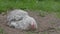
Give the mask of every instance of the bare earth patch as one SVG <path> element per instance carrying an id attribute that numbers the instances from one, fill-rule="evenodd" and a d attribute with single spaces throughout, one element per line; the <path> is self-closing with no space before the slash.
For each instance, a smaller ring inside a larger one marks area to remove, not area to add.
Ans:
<path id="1" fill-rule="evenodd" d="M 39 16 L 39 12 L 36 12 L 28 11 L 29 15 L 35 18 L 38 24 L 38 30 L 35 32 L 27 31 L 23 31 L 16 29 L 11 28 L 7 26 L 6 25 L 7 21 L 6 23 L 6 15 L 4 15 L 0 14 L 0 27 L 4 29 L 4 31 L 8 34 L 60 34 L 60 19 L 55 17 L 55 14 L 53 13 L 45 15 L 45 17 L 43 17 Z"/>

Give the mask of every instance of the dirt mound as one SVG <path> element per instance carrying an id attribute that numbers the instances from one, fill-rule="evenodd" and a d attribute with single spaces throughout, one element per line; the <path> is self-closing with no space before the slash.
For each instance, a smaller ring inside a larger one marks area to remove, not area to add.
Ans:
<path id="1" fill-rule="evenodd" d="M 6 23 L 6 15 L 4 15 L 0 14 L 0 27 L 4 29 L 4 31 L 8 34 L 46 34 L 44 33 L 49 34 L 60 34 L 60 19 L 56 18 L 53 13 L 51 14 L 45 15 L 45 17 L 43 17 L 39 16 L 39 12 L 36 12 L 28 11 L 29 15 L 35 18 L 38 24 L 38 28 L 39 27 L 37 32 L 33 32 L 29 31 L 28 32 L 19 30 L 18 29 L 14 29 L 7 26 L 6 25 L 7 21 Z"/>

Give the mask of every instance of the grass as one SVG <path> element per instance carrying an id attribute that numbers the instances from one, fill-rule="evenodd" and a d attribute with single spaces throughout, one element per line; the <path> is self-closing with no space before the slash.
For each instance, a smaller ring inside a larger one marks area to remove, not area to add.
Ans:
<path id="1" fill-rule="evenodd" d="M 2 28 L 0 28 L 0 34 L 6 34 Z"/>
<path id="2" fill-rule="evenodd" d="M 35 10 L 39 10 L 50 11 L 50 12 L 53 11 L 60 11 L 59 8 L 60 10 L 60 3 L 53 1 L 43 1 L 31 0 L 0 0 L 0 12 L 3 11 L 5 11 L 9 9 L 12 9 L 16 8 L 21 9 L 19 8 L 24 9 Z"/>
<path id="3" fill-rule="evenodd" d="M 60 13 L 60 0 L 0 0 L 0 13 L 2 13 L 2 12 L 6 12 L 7 10 L 10 10 L 10 9 L 28 9 L 28 10 L 42 10 L 47 12 L 57 12 Z M 60 16 L 57 16 L 60 17 Z M 59 15 L 59 14 L 58 14 Z"/>

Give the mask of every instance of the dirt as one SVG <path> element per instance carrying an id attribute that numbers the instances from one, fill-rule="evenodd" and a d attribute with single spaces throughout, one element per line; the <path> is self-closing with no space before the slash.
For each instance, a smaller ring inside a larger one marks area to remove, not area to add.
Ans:
<path id="1" fill-rule="evenodd" d="M 37 22 L 38 26 L 38 30 L 36 32 L 26 31 L 22 31 L 18 29 L 11 28 L 6 25 L 7 21 L 6 20 L 6 15 L 4 15 L 0 14 L 0 27 L 3 28 L 6 33 L 7 34 L 60 34 L 60 19 L 55 17 L 55 13 L 53 13 L 45 15 L 45 17 L 40 16 L 39 13 L 40 12 L 36 12 L 28 11 L 28 12 L 30 16 L 34 17 Z"/>

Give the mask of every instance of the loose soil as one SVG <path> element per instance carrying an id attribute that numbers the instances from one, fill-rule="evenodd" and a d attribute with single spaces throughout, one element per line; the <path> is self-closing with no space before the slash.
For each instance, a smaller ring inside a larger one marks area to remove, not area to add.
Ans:
<path id="1" fill-rule="evenodd" d="M 48 14 L 43 17 L 39 15 L 39 12 L 36 12 L 28 11 L 29 15 L 33 17 L 33 19 L 34 17 L 37 22 L 38 26 L 38 30 L 33 32 L 29 31 L 22 31 L 18 29 L 11 28 L 6 25 L 7 21 L 6 20 L 6 15 L 4 15 L 0 14 L 0 26 L 4 31 L 5 32 L 7 33 L 5 34 L 60 34 L 60 19 L 55 17 L 55 13 Z"/>

